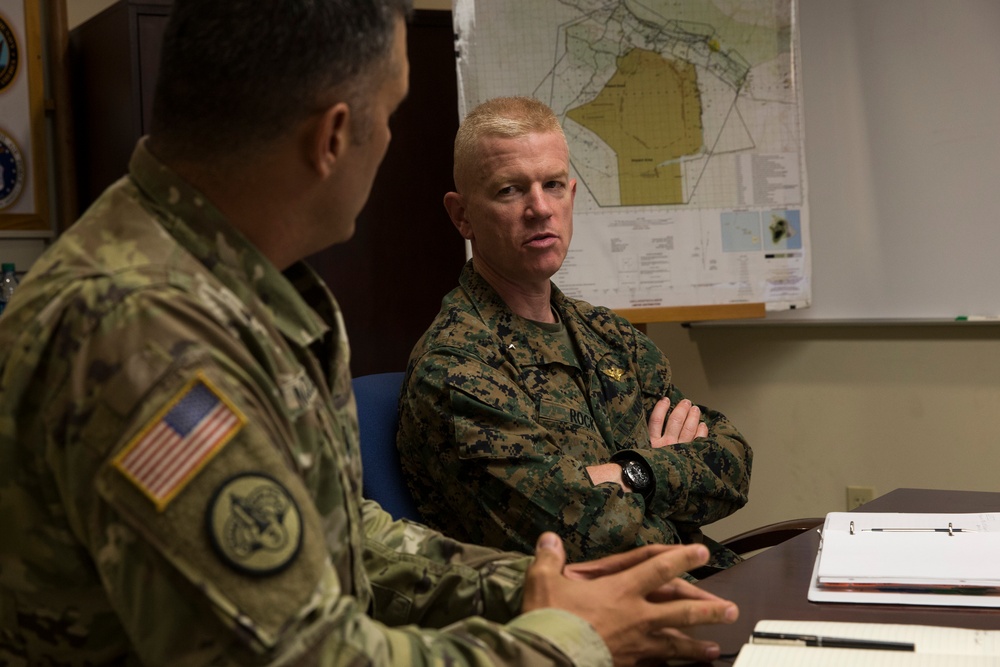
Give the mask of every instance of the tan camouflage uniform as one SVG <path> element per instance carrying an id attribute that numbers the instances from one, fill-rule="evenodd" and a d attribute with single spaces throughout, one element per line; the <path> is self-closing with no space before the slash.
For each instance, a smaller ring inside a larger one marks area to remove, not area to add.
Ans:
<path id="1" fill-rule="evenodd" d="M 348 368 L 348 347 L 337 305 L 320 280 L 302 263 L 281 274 L 200 196 L 139 145 L 130 166 L 131 177 L 119 181 L 38 261 L 0 321 L 0 665 L 203 665 L 317 663 L 328 665 L 393 664 L 610 664 L 610 656 L 598 635 L 581 618 L 554 609 L 517 616 L 527 558 L 458 543 L 416 524 L 392 521 L 376 504 L 362 500 L 357 421 Z"/>
<path id="2" fill-rule="evenodd" d="M 502 548 L 529 550 L 541 531 L 553 530 L 561 535 L 571 560 L 591 559 L 647 543 L 705 542 L 712 550 L 711 566 L 726 567 L 739 558 L 703 535 L 699 527 L 731 514 L 746 503 L 753 454 L 742 436 L 721 413 L 701 407 L 710 437 L 668 447 L 651 449 L 647 418 L 659 397 L 668 396 L 675 406 L 684 396 L 672 383 L 668 360 L 645 335 L 607 309 L 565 297 L 553 284 L 552 304 L 577 350 L 568 349 L 563 338 L 513 314 L 492 287 L 474 271 L 470 260 L 461 274 L 460 286 L 445 297 L 441 311 L 411 355 L 401 400 L 398 445 L 411 490 L 426 521 L 452 537 Z M 623 493 L 617 484 L 593 485 L 584 468 L 608 462 L 612 453 L 634 449 L 651 465 L 656 481 L 655 494 L 648 506 L 638 493 Z"/>

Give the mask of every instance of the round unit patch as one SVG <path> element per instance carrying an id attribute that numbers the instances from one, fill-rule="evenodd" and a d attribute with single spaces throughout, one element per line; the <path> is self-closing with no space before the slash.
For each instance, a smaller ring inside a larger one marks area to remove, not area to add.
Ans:
<path id="1" fill-rule="evenodd" d="M 8 22 L 0 15 L 0 92 L 14 81 L 17 72 L 19 61 L 19 47 L 15 35 Z"/>
<path id="2" fill-rule="evenodd" d="M 18 198 L 22 191 L 25 180 L 25 166 L 21 151 L 12 138 L 0 129 L 0 211 L 12 205 Z"/>
<path id="3" fill-rule="evenodd" d="M 244 473 L 233 477 L 222 484 L 209 503 L 206 514 L 207 528 L 211 542 L 222 560 L 234 568 L 247 574 L 259 576 L 277 573 L 289 565 L 299 553 L 302 540 L 302 519 L 299 507 L 283 485 L 268 475 L 261 473 Z"/>

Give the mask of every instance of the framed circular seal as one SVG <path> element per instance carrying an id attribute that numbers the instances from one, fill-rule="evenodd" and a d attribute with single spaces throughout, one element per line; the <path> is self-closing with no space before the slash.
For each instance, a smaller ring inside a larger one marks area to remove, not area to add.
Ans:
<path id="1" fill-rule="evenodd" d="M 14 140 L 0 129 L 0 210 L 7 208 L 17 200 L 23 189 L 25 181 L 25 163 L 21 152 Z"/>
<path id="2" fill-rule="evenodd" d="M 210 540 L 216 552 L 225 563 L 244 574 L 263 576 L 280 572 L 293 562 L 302 545 L 302 518 L 298 505 L 284 486 L 268 474 L 252 472 L 238 474 L 223 482 L 209 502 L 206 512 L 206 525 Z"/>
<path id="3" fill-rule="evenodd" d="M 0 15 L 0 91 L 9 86 L 15 79 L 18 69 L 20 49 L 15 35 L 6 19 Z"/>

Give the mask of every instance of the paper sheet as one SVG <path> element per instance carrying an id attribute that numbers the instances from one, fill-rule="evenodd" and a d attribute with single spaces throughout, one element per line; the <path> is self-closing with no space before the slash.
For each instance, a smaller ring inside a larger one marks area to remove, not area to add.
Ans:
<path id="1" fill-rule="evenodd" d="M 978 656 L 960 656 L 892 651 L 758 645 L 749 644 L 744 646 L 735 662 L 733 667 L 843 667 L 848 664 L 854 667 L 1000 667 L 1000 657 Z"/>
<path id="2" fill-rule="evenodd" d="M 833 622 L 779 620 L 762 620 L 756 624 L 755 631 L 776 632 L 843 638 L 914 643 L 916 653 L 964 655 L 978 655 L 1000 657 L 1000 630 L 989 630 L 906 624 Z"/>
<path id="3" fill-rule="evenodd" d="M 819 667 L 851 665 L 857 667 L 1000 667 L 1000 631 L 902 624 L 856 623 L 771 620 L 763 620 L 756 624 L 755 631 L 815 635 L 827 637 L 905 642 L 915 644 L 915 651 L 869 650 L 747 644 L 742 647 L 733 667 Z"/>

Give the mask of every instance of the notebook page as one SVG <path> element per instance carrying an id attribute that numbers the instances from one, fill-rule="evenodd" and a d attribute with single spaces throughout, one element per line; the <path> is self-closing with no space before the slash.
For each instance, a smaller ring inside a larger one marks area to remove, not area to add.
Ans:
<path id="1" fill-rule="evenodd" d="M 755 631 L 761 631 L 816 635 L 828 637 L 904 642 L 915 644 L 915 652 L 922 654 L 942 654 L 966 656 L 974 655 L 1000 657 L 1000 630 L 985 630 L 921 625 L 807 621 L 761 620 L 756 624 Z"/>
<path id="2" fill-rule="evenodd" d="M 1000 524 L 997 513 L 963 514 L 877 513 L 829 513 L 824 526 L 818 573 L 820 583 L 833 581 L 854 582 L 925 584 L 996 586 L 1000 584 L 996 562 L 1000 547 Z M 950 524 L 956 531 L 953 535 L 943 532 Z"/>
<path id="3" fill-rule="evenodd" d="M 745 644 L 732 667 L 843 667 L 848 664 L 854 667 L 1000 667 L 1000 657 L 988 656 L 950 655 L 881 650 L 868 650 Z"/>

